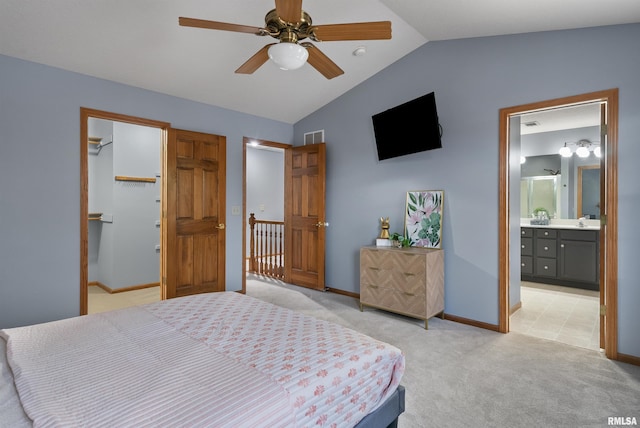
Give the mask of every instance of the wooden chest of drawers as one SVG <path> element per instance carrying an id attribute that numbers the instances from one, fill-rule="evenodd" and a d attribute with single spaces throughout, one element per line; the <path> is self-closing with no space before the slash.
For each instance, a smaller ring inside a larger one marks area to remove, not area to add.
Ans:
<path id="1" fill-rule="evenodd" d="M 360 251 L 360 309 L 363 310 L 363 306 L 369 306 L 424 320 L 427 329 L 429 317 L 444 313 L 444 251 L 439 249 L 430 249 L 413 247 L 409 248 L 375 247 L 363 247 Z"/>

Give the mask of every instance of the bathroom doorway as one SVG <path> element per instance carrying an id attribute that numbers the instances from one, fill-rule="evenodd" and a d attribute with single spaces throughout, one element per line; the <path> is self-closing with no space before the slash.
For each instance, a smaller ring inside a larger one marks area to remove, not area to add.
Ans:
<path id="1" fill-rule="evenodd" d="M 499 194 L 500 202 L 499 235 L 499 259 L 509 261 L 500 265 L 499 274 L 499 330 L 506 333 L 510 331 L 509 320 L 511 310 L 520 303 L 510 300 L 512 296 L 510 285 L 520 281 L 520 247 L 513 246 L 511 242 L 519 242 L 520 232 L 520 200 L 510 195 L 519 195 L 519 190 L 514 190 L 514 185 L 519 187 L 520 131 L 520 116 L 529 113 L 569 106 L 596 103 L 602 106 L 601 120 L 603 124 L 601 170 L 601 185 L 600 212 L 602 216 L 599 237 L 600 250 L 599 257 L 601 267 L 599 276 L 600 292 L 600 341 L 607 357 L 613 359 L 617 358 L 617 223 L 617 123 L 618 89 L 612 89 L 603 91 L 500 109 L 500 171 Z"/>

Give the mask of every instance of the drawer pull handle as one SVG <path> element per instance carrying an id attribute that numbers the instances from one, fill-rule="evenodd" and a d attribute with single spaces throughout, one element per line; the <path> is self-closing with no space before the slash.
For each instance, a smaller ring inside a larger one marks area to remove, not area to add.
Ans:
<path id="1" fill-rule="evenodd" d="M 546 230 L 544 233 L 545 236 L 548 236 L 549 234 Z"/>
<path id="2" fill-rule="evenodd" d="M 544 248 L 545 251 L 548 251 L 549 248 L 546 246 Z"/>
<path id="3" fill-rule="evenodd" d="M 524 267 L 525 267 L 525 263 L 521 263 L 521 266 Z"/>
<path id="4" fill-rule="evenodd" d="M 565 248 L 563 247 L 566 245 L 562 244 L 560 246 L 561 248 Z"/>
<path id="5" fill-rule="evenodd" d="M 408 296 L 412 296 L 412 297 L 416 295 L 414 293 L 404 292 L 404 294 Z"/>
<path id="6" fill-rule="evenodd" d="M 378 271 L 381 269 L 377 267 L 370 267 L 369 269 L 371 270 Z"/>
<path id="7" fill-rule="evenodd" d="M 521 231 L 521 234 L 524 235 L 525 235 L 526 232 L 525 231 Z"/>
<path id="8" fill-rule="evenodd" d="M 545 265 L 544 268 L 546 270 L 550 269 L 549 268 L 549 267 Z"/>
<path id="9" fill-rule="evenodd" d="M 416 274 L 408 272 L 404 272 L 404 275 L 407 276 L 413 276 Z"/>
<path id="10" fill-rule="evenodd" d="M 525 247 L 524 243 L 522 246 L 521 244 L 521 248 L 524 249 Z"/>
<path id="11" fill-rule="evenodd" d="M 376 289 L 380 288 L 376 285 L 369 285 L 370 288 Z"/>

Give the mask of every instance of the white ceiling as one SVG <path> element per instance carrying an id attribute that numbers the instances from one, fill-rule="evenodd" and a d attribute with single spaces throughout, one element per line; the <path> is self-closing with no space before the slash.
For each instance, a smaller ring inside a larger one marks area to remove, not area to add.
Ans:
<path id="1" fill-rule="evenodd" d="M 528 113 L 521 115 L 521 135 L 555 131 L 596 126 L 600 125 L 600 102 L 593 102 L 571 106 L 567 106 Z"/>
<path id="2" fill-rule="evenodd" d="M 640 0 L 538 0 L 534 2 L 507 0 L 348 0 L 304 0 L 303 9 L 311 15 L 314 24 L 324 24 L 392 20 L 392 40 L 376 41 L 319 42 L 317 46 L 345 71 L 343 75 L 328 81 L 307 64 L 297 71 L 281 71 L 274 64 L 266 63 L 252 75 L 238 75 L 233 72 L 263 46 L 274 39 L 240 33 L 179 27 L 177 17 L 181 16 L 263 27 L 265 14 L 274 7 L 273 0 L 89 0 L 1 0 L 0 5 L 0 54 L 23 59 L 192 100 L 289 123 L 294 123 L 326 104 L 428 41 L 640 22 Z M 359 46 L 367 47 L 366 56 L 357 57 L 351 53 Z"/>

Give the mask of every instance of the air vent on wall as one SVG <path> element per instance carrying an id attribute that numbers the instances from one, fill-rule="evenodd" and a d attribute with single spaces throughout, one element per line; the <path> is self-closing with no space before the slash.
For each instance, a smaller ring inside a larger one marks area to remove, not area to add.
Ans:
<path id="1" fill-rule="evenodd" d="M 319 131 L 314 131 L 306 133 L 304 133 L 304 145 L 310 144 L 314 144 L 322 142 L 324 142 L 324 130 L 317 130 Z"/>

